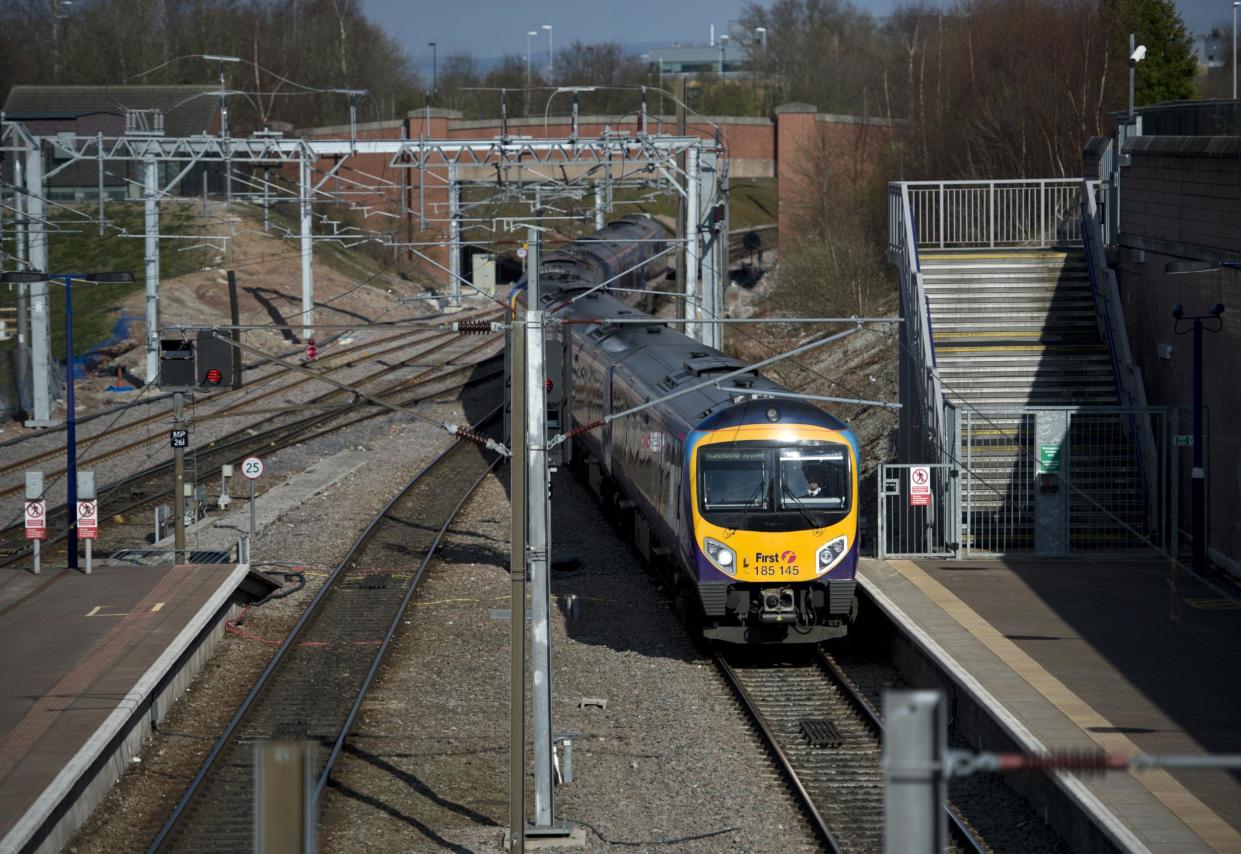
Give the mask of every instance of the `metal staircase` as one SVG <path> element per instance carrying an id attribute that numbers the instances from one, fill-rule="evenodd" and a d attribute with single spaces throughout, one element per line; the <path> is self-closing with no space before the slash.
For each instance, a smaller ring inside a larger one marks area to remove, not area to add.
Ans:
<path id="1" fill-rule="evenodd" d="M 940 251 L 920 257 L 936 362 L 945 396 L 962 414 L 960 460 L 970 473 L 963 487 L 962 510 L 968 548 L 993 554 L 1034 549 L 1034 495 L 1039 451 L 1032 415 L 1019 412 L 1057 407 L 1114 407 L 1119 403 L 1111 353 L 1100 332 L 1088 268 L 1083 251 L 1064 248 L 1002 251 Z M 1132 535 L 1101 535 L 1104 529 L 1115 530 L 1117 517 L 1138 532 L 1146 525 L 1141 478 L 1119 416 L 1073 414 L 1062 465 L 1072 470 L 1070 548 L 1088 550 L 1123 548 Z"/>
<path id="2" fill-rule="evenodd" d="M 1002 252 L 939 252 L 921 255 L 924 286 L 929 304 L 936 361 L 946 396 L 961 408 L 1115 405 L 1118 401 L 1107 343 L 1100 339 L 1086 261 L 1081 251 L 1029 250 Z"/>

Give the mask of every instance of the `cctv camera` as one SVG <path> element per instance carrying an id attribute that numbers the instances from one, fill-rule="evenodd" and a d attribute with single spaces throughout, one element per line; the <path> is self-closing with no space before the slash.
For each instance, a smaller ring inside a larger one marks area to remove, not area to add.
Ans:
<path id="1" fill-rule="evenodd" d="M 1147 49 L 1145 45 L 1139 45 L 1134 51 L 1130 58 L 1131 65 L 1135 65 L 1144 59 L 1146 55 Z"/>
<path id="2" fill-rule="evenodd" d="M 1214 304 L 1209 311 L 1209 314 L 1213 317 L 1218 317 L 1222 315 L 1225 310 L 1225 306 L 1222 304 Z"/>
<path id="3" fill-rule="evenodd" d="M 1172 309 L 1172 316 L 1176 319 L 1181 319 L 1183 315 L 1183 309 L 1181 304 L 1175 304 Z"/>

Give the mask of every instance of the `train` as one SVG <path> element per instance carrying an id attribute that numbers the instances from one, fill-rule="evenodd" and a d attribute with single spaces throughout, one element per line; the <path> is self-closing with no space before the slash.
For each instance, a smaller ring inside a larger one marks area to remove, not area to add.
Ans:
<path id="1" fill-rule="evenodd" d="M 858 440 L 848 425 L 807 401 L 781 396 L 788 392 L 756 371 L 742 372 L 722 383 L 710 381 L 744 369 L 745 363 L 669 328 L 666 322 L 637 310 L 631 294 L 592 287 L 633 267 L 632 287 L 663 269 L 655 260 L 668 237 L 660 224 L 644 217 L 629 217 L 545 257 L 540 266 L 540 305 L 549 319 L 547 403 L 549 433 L 572 436 L 560 446 L 564 462 L 585 477 L 648 561 L 665 575 L 679 610 L 708 640 L 745 645 L 816 643 L 846 635 L 857 613 L 855 572 L 859 550 L 858 475 L 861 461 Z M 526 306 L 524 282 L 512 291 L 515 311 Z M 603 423 L 606 416 L 646 405 L 635 413 Z"/>

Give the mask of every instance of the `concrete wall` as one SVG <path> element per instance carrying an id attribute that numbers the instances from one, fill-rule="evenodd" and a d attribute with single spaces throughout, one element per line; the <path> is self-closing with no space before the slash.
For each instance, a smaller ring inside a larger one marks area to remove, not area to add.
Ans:
<path id="1" fill-rule="evenodd" d="M 1241 270 L 1188 274 L 1166 274 L 1167 262 L 1193 260 L 1214 262 L 1241 258 L 1241 137 L 1138 137 L 1125 144 L 1130 163 L 1121 169 L 1118 277 L 1132 351 L 1145 376 L 1149 403 L 1180 408 L 1178 433 L 1191 433 L 1192 377 L 1192 336 L 1175 334 L 1172 305 L 1182 304 L 1186 315 L 1205 314 L 1215 302 L 1226 305 L 1222 332 L 1204 335 L 1204 399 L 1207 407 L 1208 551 L 1213 559 L 1241 574 L 1241 430 L 1237 421 L 1241 398 Z M 1180 463 L 1181 529 L 1189 529 L 1188 476 L 1191 464 L 1191 448 L 1177 448 Z M 1162 345 L 1172 346 L 1171 360 L 1159 357 Z"/>

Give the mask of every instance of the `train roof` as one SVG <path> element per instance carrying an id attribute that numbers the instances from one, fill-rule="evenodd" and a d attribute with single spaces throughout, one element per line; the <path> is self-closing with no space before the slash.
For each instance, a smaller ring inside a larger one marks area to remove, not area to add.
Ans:
<path id="1" fill-rule="evenodd" d="M 559 318 L 579 321 L 600 320 L 600 324 L 580 326 L 582 338 L 632 386 L 649 399 L 655 399 L 746 367 L 746 363 L 667 327 L 665 320 L 647 315 L 603 291 L 592 293 L 566 306 L 565 301 L 576 295 L 573 289 L 545 288 L 539 301 Z M 744 393 L 724 392 L 710 385 L 666 402 L 660 410 L 681 420 L 687 428 L 711 429 L 762 421 L 772 398 L 763 392 L 785 390 L 756 371 L 748 371 L 722 383 L 727 388 L 744 389 Z M 784 399 L 774 404 L 783 415 L 830 429 L 848 429 L 843 422 L 808 402 Z M 609 318 L 631 320 L 648 319 L 649 323 L 608 323 Z M 761 408 L 751 405 L 755 398 L 765 402 Z"/>

